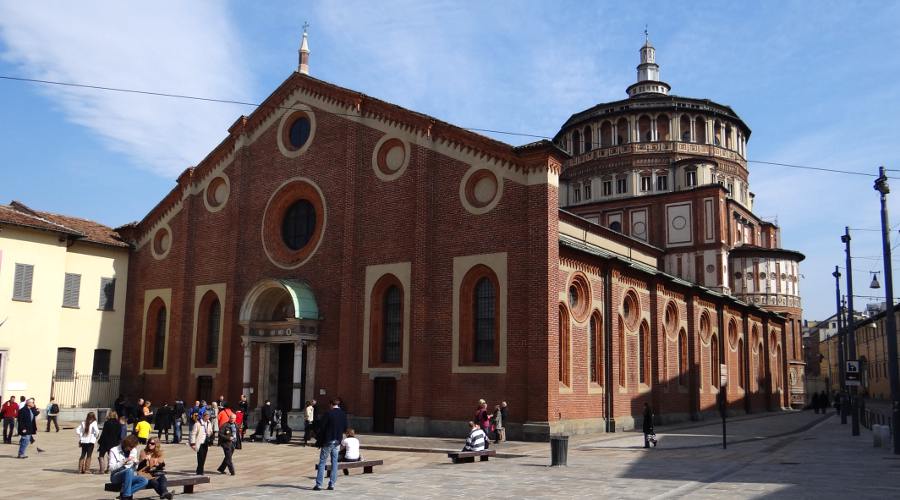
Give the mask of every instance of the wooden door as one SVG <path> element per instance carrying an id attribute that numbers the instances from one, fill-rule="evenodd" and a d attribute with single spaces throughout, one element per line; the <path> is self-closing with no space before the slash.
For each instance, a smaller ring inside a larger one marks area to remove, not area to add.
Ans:
<path id="1" fill-rule="evenodd" d="M 373 432 L 380 433 L 394 433 L 394 420 L 396 413 L 396 379 L 392 378 L 375 378 L 374 382 L 373 413 Z"/>

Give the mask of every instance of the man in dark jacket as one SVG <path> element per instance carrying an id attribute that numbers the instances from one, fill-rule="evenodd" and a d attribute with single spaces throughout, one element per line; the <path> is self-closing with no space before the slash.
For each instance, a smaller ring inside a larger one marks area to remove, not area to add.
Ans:
<path id="1" fill-rule="evenodd" d="M 314 490 L 321 490 L 328 458 L 331 457 L 331 472 L 327 489 L 333 490 L 336 481 L 340 444 L 347 427 L 347 418 L 345 412 L 339 408 L 339 400 L 333 400 L 330 411 L 324 414 L 318 426 L 317 445 L 321 447 L 316 480 Z"/>
<path id="2" fill-rule="evenodd" d="M 184 403 L 182 400 L 176 400 L 173 406 L 172 413 L 171 413 L 173 428 L 173 444 L 180 444 L 182 435 L 183 416 L 185 412 Z"/>
<path id="3" fill-rule="evenodd" d="M 274 420 L 275 410 L 268 399 L 261 408 L 261 414 L 260 423 L 258 424 L 256 433 L 266 442 L 266 435 L 270 426 Z"/>
<path id="4" fill-rule="evenodd" d="M 655 448 L 657 444 L 657 440 L 655 436 L 653 422 L 653 413 L 648 403 L 644 403 L 644 408 L 642 428 L 644 436 L 644 447 L 649 448 L 651 442 Z"/>
<path id="5" fill-rule="evenodd" d="M 40 411 L 35 408 L 34 399 L 28 399 L 25 405 L 19 410 L 17 418 L 18 428 L 18 432 L 20 437 L 19 448 L 17 458 L 23 459 L 28 457 L 25 454 L 27 446 L 34 441 L 34 435 L 37 431 L 36 418 Z"/>

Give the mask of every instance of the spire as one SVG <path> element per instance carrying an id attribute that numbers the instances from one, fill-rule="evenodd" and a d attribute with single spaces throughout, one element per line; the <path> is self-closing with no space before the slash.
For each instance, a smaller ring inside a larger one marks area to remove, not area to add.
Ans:
<path id="1" fill-rule="evenodd" d="M 671 87 L 666 83 L 660 80 L 659 66 L 655 60 L 655 48 L 649 40 L 649 33 L 645 24 L 644 36 L 645 34 L 645 42 L 640 50 L 640 63 L 637 67 L 637 82 L 626 89 L 630 97 L 634 97 L 644 94 L 660 94 L 667 95 Z"/>
<path id="2" fill-rule="evenodd" d="M 310 52 L 308 46 L 308 38 L 307 31 L 310 24 L 306 21 L 303 26 L 303 32 L 301 44 L 299 50 L 299 59 L 298 72 L 307 75 L 309 74 L 309 56 Z"/>

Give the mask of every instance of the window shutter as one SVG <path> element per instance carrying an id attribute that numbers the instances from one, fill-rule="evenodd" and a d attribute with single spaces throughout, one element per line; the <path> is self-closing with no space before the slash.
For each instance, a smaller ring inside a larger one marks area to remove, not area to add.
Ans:
<path id="1" fill-rule="evenodd" d="M 101 282 L 99 304 L 99 309 L 105 311 L 110 311 L 114 309 L 115 285 L 115 278 L 101 278 Z"/>
<path id="2" fill-rule="evenodd" d="M 56 367 L 56 378 L 74 378 L 75 354 L 75 348 L 58 348 L 58 353 Z"/>
<path id="3" fill-rule="evenodd" d="M 13 298 L 21 300 L 31 300 L 31 296 L 33 273 L 33 265 L 23 264 L 17 263 L 15 268 L 14 283 Z"/>
<path id="4" fill-rule="evenodd" d="M 64 289 L 63 306 L 68 307 L 78 307 L 80 294 L 80 283 L 81 275 L 77 274 L 67 273 L 65 275 Z"/>

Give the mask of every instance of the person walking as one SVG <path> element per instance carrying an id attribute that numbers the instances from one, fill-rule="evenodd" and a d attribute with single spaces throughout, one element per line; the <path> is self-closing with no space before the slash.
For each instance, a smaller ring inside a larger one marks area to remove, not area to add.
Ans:
<path id="1" fill-rule="evenodd" d="M 145 445 L 149 437 L 151 430 L 151 426 L 149 422 L 149 417 L 142 417 L 135 426 L 134 433 L 137 437 L 140 444 Z"/>
<path id="2" fill-rule="evenodd" d="M 233 477 L 235 474 L 235 469 L 233 463 L 233 454 L 238 431 L 236 427 L 234 414 L 232 412 L 229 422 L 221 426 L 218 434 L 219 444 L 223 451 L 224 456 L 221 464 L 217 469 L 220 474 L 225 474 L 225 468 Z"/>
<path id="3" fill-rule="evenodd" d="M 181 400 L 176 400 L 173 405 L 171 415 L 173 427 L 173 437 L 172 444 L 181 444 L 183 425 L 183 418 L 185 413 L 184 402 Z"/>
<path id="4" fill-rule="evenodd" d="M 155 419 L 155 429 L 157 432 L 157 438 L 161 441 L 163 435 L 165 435 L 167 444 L 169 441 L 169 432 L 172 425 L 171 409 L 166 401 L 157 409 Z"/>
<path id="5" fill-rule="evenodd" d="M 94 412 L 88 412 L 84 421 L 79 424 L 75 431 L 79 438 L 79 444 L 81 451 L 79 462 L 79 472 L 83 474 L 90 472 L 90 468 L 93 451 L 100 433 L 96 420 L 96 416 Z"/>
<path id="6" fill-rule="evenodd" d="M 313 429 L 314 424 L 315 400 L 307 401 L 304 410 L 304 431 L 303 442 L 304 446 L 308 446 L 308 440 L 310 439 Z"/>
<path id="7" fill-rule="evenodd" d="M 503 419 L 501 407 L 499 404 L 495 406 L 494 412 L 491 418 L 494 433 L 495 443 L 499 443 L 501 441 L 501 437 L 503 426 Z"/>
<path id="8" fill-rule="evenodd" d="M 474 421 L 479 425 L 486 436 L 490 436 L 490 415 L 487 408 L 487 404 L 484 399 L 480 399 L 478 408 L 476 409 Z M 489 439 L 485 443 L 485 448 L 489 448 Z"/>
<path id="9" fill-rule="evenodd" d="M 194 424 L 189 440 L 191 447 L 197 454 L 197 462 L 196 475 L 204 475 L 205 462 L 207 457 L 209 446 L 213 444 L 213 430 L 211 422 L 209 420 L 209 415 L 205 414 L 203 418 Z M 195 420 L 199 414 L 195 414 L 194 416 Z"/>
<path id="10" fill-rule="evenodd" d="M 246 394 L 241 394 L 240 399 L 238 405 L 238 409 L 239 417 L 237 421 L 240 429 L 240 434 L 242 440 L 245 435 L 246 431 L 248 427 L 247 421 L 247 417 L 249 414 L 249 403 Z"/>
<path id="11" fill-rule="evenodd" d="M 119 446 L 117 446 L 110 450 L 110 459 L 109 463 L 110 475 L 110 482 L 115 485 L 119 485 L 121 493 L 121 500 L 132 500 L 134 492 L 142 489 L 148 484 L 148 479 L 136 474 L 136 468 L 138 464 L 138 441 L 136 436 L 131 435 L 126 437 Z"/>
<path id="12" fill-rule="evenodd" d="M 316 445 L 321 447 L 316 479 L 314 490 L 321 490 L 325 473 L 326 463 L 330 457 L 331 471 L 329 478 L 328 490 L 333 490 L 336 483 L 340 445 L 344 434 L 348 426 L 345 412 L 339 408 L 339 401 L 333 400 L 329 411 L 323 416 L 319 425 Z"/>
<path id="13" fill-rule="evenodd" d="M 107 455 L 111 449 L 120 444 L 123 438 L 123 432 L 125 425 L 121 421 L 116 411 L 110 411 L 104 424 L 98 440 L 98 451 L 99 473 L 101 474 L 110 472 L 108 464 L 109 459 Z"/>
<path id="14" fill-rule="evenodd" d="M 649 448 L 652 442 L 654 448 L 657 446 L 657 440 L 654 432 L 653 419 L 653 413 L 648 403 L 644 403 L 644 407 L 642 429 L 644 436 L 644 448 Z"/>
<path id="15" fill-rule="evenodd" d="M 24 406 L 19 409 L 17 419 L 18 433 L 20 437 L 18 453 L 17 458 L 24 459 L 28 457 L 25 453 L 27 448 L 34 440 L 34 436 L 37 432 L 36 418 L 39 412 L 34 406 L 34 399 L 27 399 Z"/>
<path id="16" fill-rule="evenodd" d="M 55 427 L 56 432 L 59 432 L 58 418 L 59 410 L 59 405 L 55 402 L 55 398 L 51 397 L 46 409 L 47 422 L 46 425 L 46 432 L 50 433 L 50 428 L 51 422 Z"/>
<path id="17" fill-rule="evenodd" d="M 0 409 L 0 415 L 2 415 L 3 421 L 3 444 L 11 444 L 16 425 L 16 420 L 18 415 L 19 407 L 15 400 L 15 396 L 11 396 L 9 400 L 4 403 Z"/>

